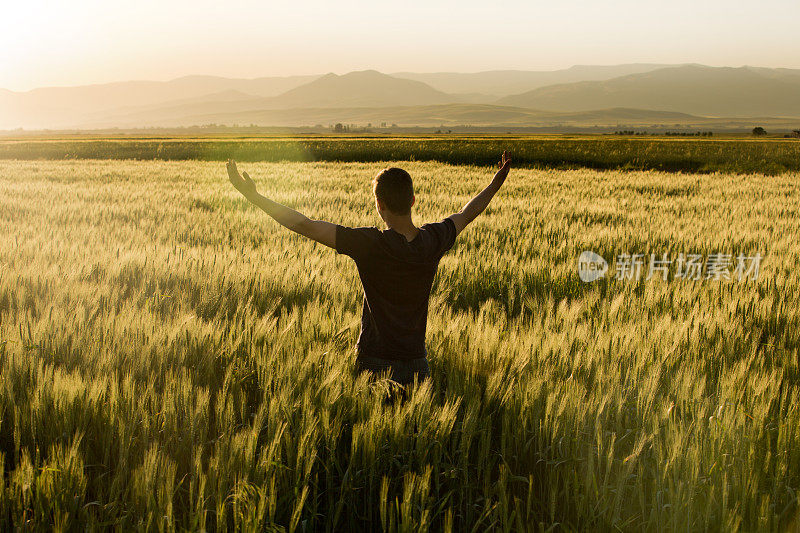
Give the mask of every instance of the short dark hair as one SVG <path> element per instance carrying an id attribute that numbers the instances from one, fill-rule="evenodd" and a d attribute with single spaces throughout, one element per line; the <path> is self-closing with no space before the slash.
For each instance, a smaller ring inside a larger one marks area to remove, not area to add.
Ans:
<path id="1" fill-rule="evenodd" d="M 373 180 L 374 193 L 377 199 L 389 210 L 393 213 L 399 215 L 404 215 L 409 214 L 413 202 L 414 196 L 412 179 L 408 172 L 400 168 L 394 167 L 384 169 L 377 174 Z"/>

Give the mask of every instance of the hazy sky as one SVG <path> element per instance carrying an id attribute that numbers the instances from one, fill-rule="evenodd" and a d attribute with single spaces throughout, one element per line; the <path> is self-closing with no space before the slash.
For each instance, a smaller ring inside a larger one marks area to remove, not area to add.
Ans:
<path id="1" fill-rule="evenodd" d="M 344 72 L 371 68 L 385 72 L 475 71 L 497 69 L 556 69 L 578 64 L 612 64 L 636 62 L 680 63 L 695 62 L 718 66 L 747 65 L 800 68 L 800 42 L 797 38 L 800 4 L 799 0 L 623 0 L 471 1 L 406 0 L 389 2 L 295 0 L 291 1 L 191 0 L 82 1 L 4 0 L 0 20 L 0 87 L 23 91 L 37 86 L 74 85 L 134 79 L 164 80 L 194 73 L 238 77 Z"/>

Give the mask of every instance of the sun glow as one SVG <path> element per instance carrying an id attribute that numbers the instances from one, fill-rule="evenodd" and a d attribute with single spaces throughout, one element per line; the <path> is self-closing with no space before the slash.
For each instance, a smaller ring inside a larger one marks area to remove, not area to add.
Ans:
<path id="1" fill-rule="evenodd" d="M 578 64 L 613 64 L 639 62 L 673 63 L 696 62 L 716 66 L 800 67 L 794 24 L 800 19 L 800 3 L 772 0 L 757 3 L 678 0 L 668 3 L 645 3 L 631 0 L 542 2 L 508 1 L 500 4 L 474 0 L 432 2 L 420 0 L 397 3 L 357 1 L 327 2 L 321 0 L 256 2 L 252 1 L 154 0 L 120 3 L 85 0 L 76 2 L 31 0 L 5 3 L 0 21 L 0 87 L 16 90 L 52 85 L 71 85 L 135 79 L 169 79 L 190 74 L 248 77 L 343 72 L 372 68 L 389 73 L 399 71 L 471 71 L 501 69 L 556 69 Z"/>

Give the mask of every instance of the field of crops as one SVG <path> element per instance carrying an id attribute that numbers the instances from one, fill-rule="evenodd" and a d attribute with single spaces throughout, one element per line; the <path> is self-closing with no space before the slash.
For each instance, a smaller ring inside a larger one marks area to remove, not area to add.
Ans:
<path id="1" fill-rule="evenodd" d="M 234 138 L 172 137 L 113 138 L 70 136 L 0 138 L 0 159 L 108 159 L 225 161 L 229 158 L 251 162 L 261 161 L 268 162 L 288 161 L 301 162 L 327 161 L 346 162 L 373 162 L 389 160 L 433 161 L 462 165 L 488 165 L 495 162 L 499 153 L 507 149 L 513 154 L 516 165 L 531 168 L 573 169 L 578 168 L 676 171 L 693 172 L 755 172 L 771 174 L 800 170 L 800 139 L 759 139 L 736 137 L 723 138 L 625 137 L 607 135 L 543 136 L 440 135 L 436 136 L 342 136 L 315 136 Z"/>
<path id="2" fill-rule="evenodd" d="M 0 528 L 85 530 L 89 524 L 129 529 L 470 531 L 503 530 L 791 530 L 798 527 L 800 479 L 800 241 L 800 174 L 667 173 L 650 171 L 515 169 L 487 211 L 466 230 L 441 262 L 430 304 L 428 339 L 432 378 L 402 403 L 389 400 L 387 381 L 371 382 L 352 373 L 361 306 L 359 279 L 350 259 L 287 231 L 247 203 L 228 183 L 223 163 L 196 161 L 0 161 L 0 412 Z M 240 163 L 257 182 L 262 193 L 315 217 L 348 225 L 377 225 L 369 180 L 386 162 Z M 489 167 L 399 161 L 415 178 L 418 223 L 437 220 L 457 210 L 492 177 Z M 675 264 L 664 281 L 659 275 L 617 279 L 615 257 L 731 254 L 731 279 L 681 279 Z M 586 284 L 578 276 L 578 255 L 592 249 L 612 266 L 605 278 Z M 757 280 L 735 276 L 736 256 L 761 257 Z"/>

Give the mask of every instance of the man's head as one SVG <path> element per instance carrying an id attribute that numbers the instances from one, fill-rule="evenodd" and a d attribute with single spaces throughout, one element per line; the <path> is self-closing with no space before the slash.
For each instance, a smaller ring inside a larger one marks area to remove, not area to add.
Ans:
<path id="1" fill-rule="evenodd" d="M 376 200 L 376 207 L 384 221 L 387 214 L 399 216 L 409 215 L 415 199 L 412 180 L 408 172 L 400 168 L 392 167 L 381 170 L 373 180 L 373 188 Z"/>

